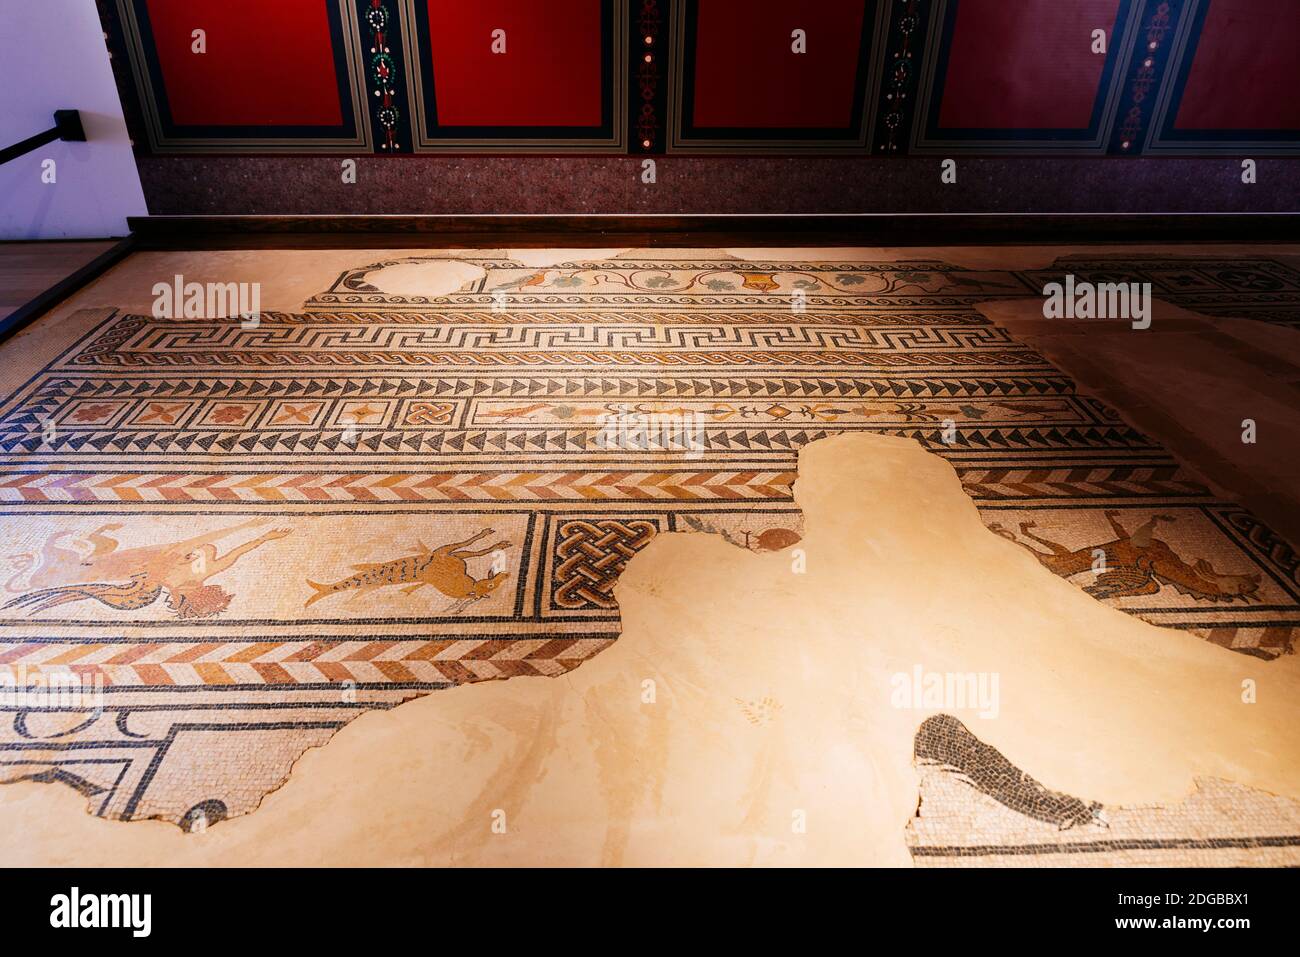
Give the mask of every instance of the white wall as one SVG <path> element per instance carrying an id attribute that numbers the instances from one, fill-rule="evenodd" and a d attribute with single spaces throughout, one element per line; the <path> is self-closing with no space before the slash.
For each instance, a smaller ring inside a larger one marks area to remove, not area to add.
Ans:
<path id="1" fill-rule="evenodd" d="M 145 215 L 147 210 L 94 0 L 0 0 L 0 146 L 8 146 L 53 126 L 55 109 L 80 109 L 87 136 L 87 143 L 54 142 L 0 166 L 0 239 L 104 238 L 127 235 L 127 215 Z M 42 160 L 55 160 L 56 183 L 42 184 Z"/>

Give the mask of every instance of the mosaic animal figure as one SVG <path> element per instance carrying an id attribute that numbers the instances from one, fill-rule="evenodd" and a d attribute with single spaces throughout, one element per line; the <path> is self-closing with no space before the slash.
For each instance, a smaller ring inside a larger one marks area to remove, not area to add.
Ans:
<path id="1" fill-rule="evenodd" d="M 1175 522 L 1172 516 L 1158 514 L 1131 534 L 1118 522 L 1119 511 L 1109 510 L 1106 515 L 1116 538 L 1103 544 L 1072 550 L 1033 533 L 1036 522 L 1022 522 L 1019 530 L 1026 538 L 1047 548 L 1047 552 L 1022 541 L 998 524 L 990 526 L 993 531 L 1025 547 L 1049 570 L 1065 578 L 1093 570 L 1096 550 L 1104 553 L 1105 569 L 1098 572 L 1095 582 L 1083 590 L 1100 599 L 1154 595 L 1166 584 L 1182 594 L 1207 602 L 1255 601 L 1261 578 L 1259 573 L 1241 575 L 1221 574 L 1206 560 L 1200 559 L 1189 565 L 1164 541 L 1154 536 L 1159 524 Z"/>
<path id="2" fill-rule="evenodd" d="M 13 573 L 5 583 L 5 590 L 14 594 L 20 594 L 38 588 L 57 584 L 61 579 L 60 568 L 79 566 L 85 556 L 65 541 L 73 538 L 74 532 L 62 531 L 48 537 L 39 550 L 11 554 L 5 557 Z M 105 525 L 94 534 L 98 534 L 120 526 Z"/>
<path id="3" fill-rule="evenodd" d="M 38 561 L 28 554 L 14 557 L 29 584 L 59 583 L 20 595 L 6 603 L 3 608 L 37 612 L 88 599 L 119 611 L 135 611 L 151 605 L 166 591 L 166 607 L 181 619 L 210 618 L 223 612 L 234 597 L 218 585 L 207 584 L 208 579 L 229 569 L 241 558 L 262 545 L 290 534 L 290 528 L 273 529 L 221 555 L 215 542 L 235 532 L 264 523 L 266 519 L 255 519 L 226 529 L 171 543 L 124 549 L 106 533 L 122 528 L 116 524 L 104 525 L 84 538 L 88 555 L 57 544 L 67 533 L 51 536 Z"/>
<path id="4" fill-rule="evenodd" d="M 509 575 L 503 570 L 483 579 L 475 579 L 468 572 L 467 560 L 511 547 L 506 540 L 478 550 L 467 550 L 467 546 L 494 532 L 488 527 L 466 540 L 432 549 L 417 541 L 418 553 L 387 561 L 352 565 L 355 574 L 328 584 L 306 581 L 315 592 L 305 603 L 304 608 L 334 594 L 352 592 L 354 598 L 391 585 L 404 585 L 403 594 L 410 594 L 427 585 L 455 600 L 446 613 L 455 614 L 472 604 L 487 597 L 501 585 Z"/>
<path id="5" fill-rule="evenodd" d="M 914 739 L 914 757 L 918 766 L 938 766 L 1013 811 L 1065 830 L 1078 826 L 1095 825 L 1107 827 L 1103 805 L 1049 789 L 1012 764 L 996 749 L 986 744 L 970 732 L 961 721 L 951 715 L 938 714 L 924 720 Z"/>

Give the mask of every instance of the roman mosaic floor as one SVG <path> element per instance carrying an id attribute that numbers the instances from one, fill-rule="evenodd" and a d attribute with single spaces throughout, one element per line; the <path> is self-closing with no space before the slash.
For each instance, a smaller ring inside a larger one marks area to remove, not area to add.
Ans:
<path id="1" fill-rule="evenodd" d="M 555 694 L 610 671 L 629 621 L 621 578 L 673 532 L 695 532 L 736 561 L 760 558 L 795 583 L 835 550 L 815 551 L 796 488 L 804 450 L 840 434 L 909 447 L 862 508 L 929 468 L 909 455 L 934 457 L 984 523 L 970 539 L 1027 578 L 1006 609 L 1039 609 L 1043 581 L 1061 583 L 1060 623 L 1049 607 L 1037 617 L 1038 661 L 1055 667 L 1048 632 L 1095 613 L 1098 632 L 1135 635 L 1123 647 L 1098 639 L 1099 668 L 1118 652 L 1126 669 L 1167 668 L 1175 704 L 1217 670 L 1234 701 L 1182 704 L 1190 756 L 1207 747 L 1189 728 L 1214 717 L 1251 741 L 1250 757 L 1189 759 L 1197 790 L 1184 796 L 1164 778 L 1113 785 L 1132 759 L 1095 755 L 1097 794 L 1072 769 L 1028 764 L 991 739 L 978 716 L 945 708 L 891 709 L 888 753 L 911 769 L 909 814 L 886 833 L 914 864 L 1300 864 L 1300 804 L 1296 803 L 1295 695 L 1242 707 L 1243 680 L 1300 691 L 1293 650 L 1300 623 L 1300 557 L 1267 523 L 989 317 L 991 303 L 1040 304 L 1042 287 L 1070 272 L 1079 281 L 1148 281 L 1163 303 L 1233 323 L 1260 323 L 1289 337 L 1300 323 L 1300 257 L 1262 254 L 1071 254 L 1029 267 L 831 251 L 612 250 L 583 253 L 509 252 L 138 255 L 3 350 L 8 366 L 0 415 L 0 511 L 5 529 L 0 664 L 20 684 L 67 675 L 103 693 L 99 708 L 6 702 L 0 733 L 0 776 L 23 793 L 23 815 L 67 786 L 98 818 L 155 819 L 220 836 L 285 782 L 298 759 L 358 718 L 427 694 L 421 715 L 485 706 L 449 739 L 496 748 L 490 725 L 517 695 Z M 153 318 L 145 291 L 198 263 L 218 281 L 263 281 L 270 306 L 257 321 Z M 979 585 L 985 566 L 963 563 L 956 531 L 948 578 L 925 598 L 896 596 L 883 615 L 963 612 L 952 591 Z M 798 694 L 719 695 L 753 729 L 793 722 Z M 586 735 L 594 751 L 657 746 L 653 730 L 634 727 L 625 740 Z M 966 670 L 1011 676 L 1021 654 L 1004 649 Z M 781 642 L 788 667 L 817 652 L 795 632 Z M 743 828 L 761 830 L 752 788 L 771 789 L 763 776 L 750 781 Z M 630 863 L 626 834 L 588 862 Z M 1069 717 L 1018 719 L 1008 741 Z M 578 861 L 535 848 L 500 862 Z M 759 606 L 791 595 L 741 580 Z M 1124 735 L 1127 703 L 1113 706 L 1108 733 Z M 882 577 L 900 573 L 868 538 Z M 802 608 L 812 633 L 827 604 Z M 922 497 L 896 510 L 941 509 Z M 448 688 L 509 678 L 497 688 Z M 711 614 L 728 603 L 700 595 Z M 762 760 L 780 772 L 780 749 Z M 835 601 L 856 600 L 851 582 Z"/>

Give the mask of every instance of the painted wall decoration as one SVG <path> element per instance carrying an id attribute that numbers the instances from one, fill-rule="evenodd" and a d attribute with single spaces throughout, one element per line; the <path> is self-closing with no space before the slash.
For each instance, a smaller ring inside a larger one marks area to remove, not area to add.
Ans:
<path id="1" fill-rule="evenodd" d="M 913 147 L 916 152 L 973 152 L 984 153 L 1056 151 L 1103 153 L 1121 92 L 1113 77 L 1122 73 L 1141 4 L 1136 0 L 1073 0 L 1065 5 L 1054 0 L 935 0 L 925 68 L 918 93 L 919 113 Z"/>
<path id="2" fill-rule="evenodd" d="M 273 152 L 370 151 L 375 143 L 366 110 L 362 40 L 358 27 L 356 0 L 162 0 L 118 0 L 115 32 L 125 46 L 136 86 L 135 95 L 149 145 L 157 152 L 188 150 Z"/>
<path id="3" fill-rule="evenodd" d="M 98 0 L 138 153 L 541 154 L 593 154 L 1128 155 L 1250 153 L 1300 156 L 1300 102 L 1289 92 L 1300 85 L 1300 23 L 1293 0 L 821 0 L 814 4 L 772 0 L 325 0 Z"/>
<path id="4" fill-rule="evenodd" d="M 1162 153 L 1201 153 L 1216 152 L 1295 153 L 1300 145 L 1300 29 L 1300 7 L 1290 0 L 1187 0 L 1170 55 L 1173 65 L 1158 104 L 1146 151 Z"/>
<path id="5" fill-rule="evenodd" d="M 627 0 L 550 0 L 543 4 L 525 0 L 401 0 L 405 20 L 407 73 L 413 112 L 414 143 L 416 151 L 495 152 L 624 152 L 626 148 Z"/>
<path id="6" fill-rule="evenodd" d="M 867 151 L 880 74 L 877 68 L 886 24 L 884 0 L 830 0 L 805 6 L 778 0 L 685 0 L 674 5 L 669 151 L 694 152 L 755 148 L 795 151 Z"/>

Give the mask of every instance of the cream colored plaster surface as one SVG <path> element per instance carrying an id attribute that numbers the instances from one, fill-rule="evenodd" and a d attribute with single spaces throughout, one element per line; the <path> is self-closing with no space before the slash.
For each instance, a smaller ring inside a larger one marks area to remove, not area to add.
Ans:
<path id="1" fill-rule="evenodd" d="M 1218 777 L 1290 797 L 1300 795 L 1300 657 L 1265 662 L 1238 655 L 1184 633 L 1152 627 L 1103 605 L 1045 570 L 1025 550 L 987 531 L 949 465 L 910 440 L 859 434 L 822 440 L 803 449 L 796 495 L 808 525 L 800 550 L 756 556 L 706 534 L 662 535 L 632 560 L 618 587 L 624 636 L 608 650 L 561 678 L 524 678 L 465 685 L 357 719 L 298 763 L 290 780 L 254 813 L 188 836 L 165 822 L 111 822 L 86 814 L 84 798 L 70 790 L 29 783 L 0 787 L 0 865 L 268 865 L 459 864 L 908 865 L 903 831 L 918 802 L 912 736 L 931 710 L 892 705 L 890 676 L 912 670 L 998 673 L 1000 692 L 996 719 L 949 707 L 974 733 L 1049 788 L 1110 804 L 1171 804 L 1185 799 L 1198 776 Z M 1258 704 L 1242 703 L 1242 682 L 1256 681 Z"/>
<path id="2" fill-rule="evenodd" d="M 1080 383 L 1080 388 L 1118 409 L 1130 422 L 1181 457 L 1219 489 L 1242 502 L 1294 541 L 1300 534 L 1300 330 L 1247 319 L 1207 317 L 1155 299 L 1150 329 L 1136 330 L 1124 321 L 1044 319 L 1041 299 L 978 303 L 975 308 Z M 1243 442 L 1243 422 L 1255 422 L 1255 442 Z"/>
<path id="3" fill-rule="evenodd" d="M 555 249 L 551 248 L 509 249 L 503 251 L 505 257 L 530 267 L 543 268 L 570 261 L 588 261 L 615 258 L 634 251 L 625 247 L 600 249 L 592 248 Z"/>
<path id="4" fill-rule="evenodd" d="M 372 270 L 365 275 L 365 282 L 382 292 L 392 295 L 407 296 L 442 297 L 456 292 L 468 283 L 483 279 L 487 274 L 483 268 L 470 263 L 456 260 L 436 260 L 423 262 L 401 262 Z"/>

